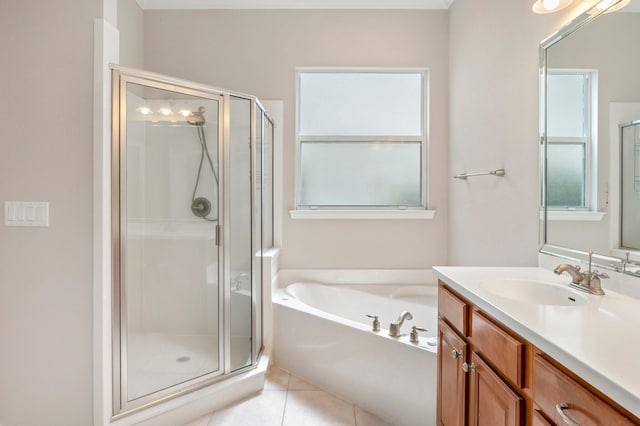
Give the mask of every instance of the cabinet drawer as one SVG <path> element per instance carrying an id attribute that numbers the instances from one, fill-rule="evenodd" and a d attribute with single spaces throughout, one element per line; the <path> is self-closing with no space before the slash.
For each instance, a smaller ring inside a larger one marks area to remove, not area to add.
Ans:
<path id="1" fill-rule="evenodd" d="M 553 423 L 549 422 L 545 417 L 539 410 L 534 410 L 533 413 L 532 422 L 532 426 L 554 426 Z"/>
<path id="2" fill-rule="evenodd" d="M 440 317 L 444 318 L 463 336 L 468 336 L 468 317 L 469 307 L 467 304 L 440 283 L 438 294 L 438 312 Z"/>
<path id="3" fill-rule="evenodd" d="M 551 419 L 557 424 L 565 424 L 557 410 L 557 405 L 562 403 L 568 406 L 563 410 L 566 415 L 582 426 L 598 425 L 605 426 L 611 426 L 634 425 L 635 423 L 629 420 L 614 408 L 576 381 L 558 369 L 538 354 L 534 359 L 533 382 L 533 399 L 547 417 Z"/>
<path id="4" fill-rule="evenodd" d="M 519 387 L 523 387 L 523 379 L 524 355 L 525 347 L 523 343 L 506 332 L 479 312 L 473 310 L 471 322 L 471 339 L 476 351 L 483 355 L 485 359 L 490 360 L 491 364 L 507 378 Z"/>

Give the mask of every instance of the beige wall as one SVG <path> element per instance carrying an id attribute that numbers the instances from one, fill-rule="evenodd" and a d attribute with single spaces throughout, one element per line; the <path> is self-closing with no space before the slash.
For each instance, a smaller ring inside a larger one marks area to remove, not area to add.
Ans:
<path id="1" fill-rule="evenodd" d="M 45 228 L 0 227 L 0 425 L 86 425 L 92 422 L 92 172 L 93 23 L 101 12 L 101 1 L 0 1 L 0 50 L 3 64 L 0 70 L 0 138 L 0 205 L 9 200 L 50 201 L 50 226 Z"/>
<path id="2" fill-rule="evenodd" d="M 135 0 L 117 0 L 117 27 L 119 31 L 120 41 L 120 59 L 119 64 L 127 67 L 141 69 L 144 67 L 144 16 L 143 11 Z"/>
<path id="3" fill-rule="evenodd" d="M 450 10 L 450 118 L 451 122 L 449 160 L 451 173 L 476 172 L 505 168 L 507 175 L 503 178 L 489 176 L 451 182 L 449 196 L 449 262 L 454 265 L 537 265 L 538 235 L 538 56 L 539 42 L 577 14 L 575 8 L 550 15 L 537 15 L 531 12 L 531 1 L 496 0 L 456 0 Z"/>
<path id="4" fill-rule="evenodd" d="M 448 175 L 447 165 L 448 107 L 448 11 L 271 10 L 267 11 L 145 11 L 145 69 L 256 95 L 262 99 L 282 99 L 284 103 L 284 212 L 294 208 L 294 125 L 295 67 L 301 66 L 372 67 L 421 67 L 430 69 L 431 101 L 430 121 L 429 207 L 438 210 L 434 220 L 359 220 L 291 220 L 287 213 L 284 218 L 282 268 L 423 268 L 446 263 L 446 218 Z"/>

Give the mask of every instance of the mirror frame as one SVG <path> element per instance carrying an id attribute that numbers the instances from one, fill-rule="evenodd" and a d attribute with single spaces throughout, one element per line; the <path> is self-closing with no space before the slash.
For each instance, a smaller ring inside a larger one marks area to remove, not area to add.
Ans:
<path id="1" fill-rule="evenodd" d="M 548 214 L 546 200 L 547 186 L 546 177 L 547 173 L 546 164 L 547 147 L 546 126 L 547 121 L 546 96 L 547 87 L 546 83 L 547 75 L 547 50 L 554 45 L 608 11 L 623 0 L 613 1 L 607 8 L 601 10 L 597 9 L 598 2 L 546 38 L 540 43 L 539 54 L 539 138 L 540 149 L 539 166 L 540 177 L 539 181 L 540 191 L 540 247 L 539 252 L 545 254 L 576 262 L 588 262 L 590 253 L 582 250 L 549 244 L 547 232 L 547 222 Z M 593 253 L 592 264 L 602 269 L 623 272 L 618 265 L 622 266 L 623 259 L 603 254 Z M 629 272 L 624 272 L 630 275 L 638 277 L 639 275 Z"/>

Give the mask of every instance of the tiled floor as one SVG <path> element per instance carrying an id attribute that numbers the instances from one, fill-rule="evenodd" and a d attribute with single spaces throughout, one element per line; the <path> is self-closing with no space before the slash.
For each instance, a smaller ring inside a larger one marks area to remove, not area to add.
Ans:
<path id="1" fill-rule="evenodd" d="M 322 426 L 328 425 L 371 426 L 390 426 L 388 423 L 352 404 L 342 400 L 272 365 L 267 373 L 264 391 L 256 395 L 240 401 L 228 407 L 203 416 L 188 423 L 184 426 Z"/>

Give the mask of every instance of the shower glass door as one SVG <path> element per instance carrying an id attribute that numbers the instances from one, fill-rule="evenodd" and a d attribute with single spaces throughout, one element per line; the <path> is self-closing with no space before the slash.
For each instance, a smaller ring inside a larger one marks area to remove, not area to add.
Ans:
<path id="1" fill-rule="evenodd" d="M 172 85 L 127 77 L 120 90 L 119 203 L 120 276 L 119 295 L 119 354 L 114 356 L 120 363 L 120 404 L 123 409 L 139 406 L 168 394 L 174 394 L 198 381 L 222 374 L 224 370 L 222 313 L 223 289 L 221 284 L 220 219 L 221 210 L 220 177 L 222 105 L 223 96 Z"/>

